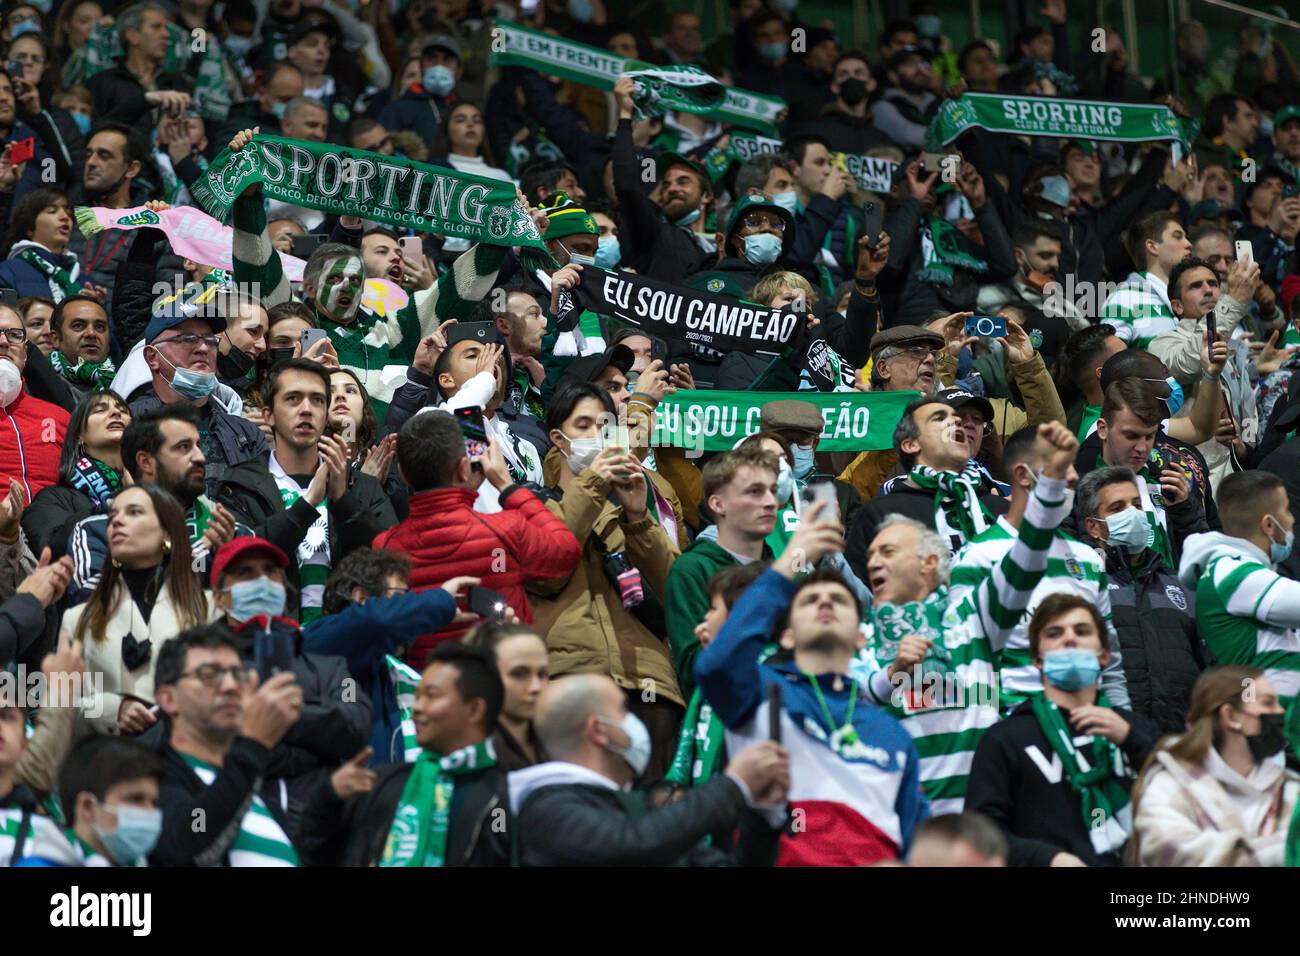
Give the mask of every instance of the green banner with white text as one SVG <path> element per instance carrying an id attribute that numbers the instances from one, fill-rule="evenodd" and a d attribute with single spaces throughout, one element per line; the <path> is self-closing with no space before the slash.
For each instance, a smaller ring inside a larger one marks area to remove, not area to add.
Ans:
<path id="1" fill-rule="evenodd" d="M 818 452 L 857 452 L 892 448 L 894 430 L 906 405 L 921 394 L 913 391 L 865 392 L 763 392 L 698 390 L 677 392 L 666 397 L 657 408 L 653 445 L 685 448 L 699 452 L 728 451 L 744 438 L 760 430 L 762 408 L 769 402 L 793 399 L 809 402 L 820 409 L 824 426 Z"/>

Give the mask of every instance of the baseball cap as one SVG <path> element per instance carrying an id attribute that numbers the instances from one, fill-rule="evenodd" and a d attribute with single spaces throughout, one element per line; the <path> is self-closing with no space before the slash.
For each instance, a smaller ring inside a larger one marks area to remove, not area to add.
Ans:
<path id="1" fill-rule="evenodd" d="M 336 42 L 341 38 L 341 32 L 337 23 L 331 15 L 323 11 L 319 11 L 318 15 L 301 20 L 290 31 L 286 39 L 286 46 L 291 47 L 304 39 L 312 33 L 317 32 L 323 33 Z"/>
<path id="2" fill-rule="evenodd" d="M 202 289 L 187 296 L 183 293 L 161 300 L 153 307 L 151 317 L 145 331 L 144 342 L 151 343 L 164 332 L 192 319 L 199 319 L 209 324 L 215 334 L 226 330 L 227 322 L 220 312 L 214 297 L 221 287 L 217 285 L 206 285 Z"/>
<path id="3" fill-rule="evenodd" d="M 215 588 L 226 568 L 234 561 L 248 554 L 263 554 L 269 556 L 282 568 L 288 568 L 288 559 L 284 551 L 264 538 L 253 536 L 236 537 L 220 547 L 213 559 L 210 577 L 211 584 Z"/>
<path id="4" fill-rule="evenodd" d="M 570 363 L 561 378 L 561 383 L 594 382 L 603 370 L 612 365 L 626 376 L 635 362 L 635 355 L 628 346 L 617 344 L 609 347 L 602 353 L 581 357 Z"/>
<path id="5" fill-rule="evenodd" d="M 461 47 L 459 42 L 451 36 L 443 34 L 444 35 L 435 35 L 426 40 L 421 49 L 421 53 L 427 53 L 434 49 L 441 49 L 453 54 L 458 60 L 462 59 Z"/>
<path id="6" fill-rule="evenodd" d="M 922 59 L 928 59 L 926 52 L 919 46 L 908 45 L 897 50 L 889 59 L 887 63 L 887 68 L 891 70 L 895 69 L 907 60 L 914 57 Z"/>
<path id="7" fill-rule="evenodd" d="M 955 387 L 941 390 L 936 393 L 936 399 L 955 409 L 959 409 L 968 405 L 975 405 L 983 415 L 986 422 L 995 420 L 993 407 L 987 399 L 977 395 L 964 388 Z"/>

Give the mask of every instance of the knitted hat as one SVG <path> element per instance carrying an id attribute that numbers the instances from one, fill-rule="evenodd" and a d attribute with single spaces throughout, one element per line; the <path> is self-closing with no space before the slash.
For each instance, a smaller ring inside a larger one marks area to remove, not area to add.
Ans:
<path id="1" fill-rule="evenodd" d="M 579 234 L 599 236 L 600 232 L 599 227 L 593 217 L 586 210 L 571 199 L 566 192 L 560 191 L 553 196 L 551 205 L 544 205 L 540 207 L 549 218 L 544 238 L 548 240 Z"/>

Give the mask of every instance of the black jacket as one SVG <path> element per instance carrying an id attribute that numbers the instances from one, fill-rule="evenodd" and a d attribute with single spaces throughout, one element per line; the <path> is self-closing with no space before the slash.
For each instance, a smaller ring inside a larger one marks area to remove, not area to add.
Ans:
<path id="1" fill-rule="evenodd" d="M 287 510 L 275 481 L 268 469 L 269 451 L 259 458 L 245 462 L 227 472 L 214 499 L 232 511 L 236 518 L 249 526 L 255 534 L 270 541 L 292 556 L 319 515 L 316 509 L 302 497 Z M 336 565 L 347 553 L 360 548 L 368 548 L 379 533 L 397 523 L 392 505 L 379 482 L 368 474 L 357 474 L 352 488 L 339 499 L 330 502 L 329 541 L 331 564 Z M 287 573 L 291 582 L 298 587 L 297 561 L 291 561 Z"/>
<path id="2" fill-rule="evenodd" d="M 49 546 L 55 559 L 66 553 L 69 535 L 77 522 L 97 512 L 97 506 L 85 493 L 69 486 L 65 480 L 56 485 L 48 486 L 36 494 L 22 515 L 21 524 L 33 554 L 39 556 L 44 547 Z"/>
<path id="3" fill-rule="evenodd" d="M 518 862 L 524 866 L 717 866 L 738 862 L 716 847 L 700 845 L 704 837 L 718 830 L 733 830 L 749 812 L 739 787 L 727 775 L 720 775 L 686 792 L 680 800 L 657 809 L 649 806 L 645 792 L 615 790 L 592 784 L 559 784 L 543 786 L 524 797 L 517 816 Z M 742 859 L 747 863 L 771 862 L 766 856 Z"/>
<path id="4" fill-rule="evenodd" d="M 968 780 L 965 810 L 984 814 L 997 823 L 1008 837 L 1010 866 L 1048 866 L 1056 853 L 1069 852 L 1091 866 L 1116 866 L 1121 864 L 1121 852 L 1099 855 L 1093 849 L 1083 815 L 1080 797 L 1072 788 L 1062 769 L 1057 780 L 1048 779 L 1042 767 L 1060 770 L 1060 762 L 1039 725 L 1029 700 L 1015 709 L 1012 714 L 987 730 L 977 746 Z M 1151 721 L 1118 707 L 1113 709 L 1130 724 L 1130 733 L 1118 749 L 1131 778 L 1137 772 L 1159 736 Z M 1076 747 L 1091 738 L 1076 737 Z"/>
<path id="5" fill-rule="evenodd" d="M 868 549 L 880 525 L 889 514 L 897 513 L 918 521 L 932 529 L 936 529 L 934 493 L 920 489 L 905 481 L 896 484 L 893 490 L 886 494 L 880 495 L 858 508 L 849 525 L 846 538 L 845 556 L 852 570 L 863 583 L 869 580 L 866 570 Z M 1009 500 L 985 493 L 979 498 L 995 518 L 1009 511 Z M 954 541 L 953 552 L 961 546 Z"/>
<path id="6" fill-rule="evenodd" d="M 302 635 L 294 621 L 277 617 L 270 621 L 273 630 L 290 631 L 294 647 L 293 672 L 305 700 L 300 717 L 270 753 L 263 772 L 264 782 L 259 792 L 268 806 L 275 804 L 282 813 L 287 832 L 296 839 L 304 807 L 315 790 L 343 762 L 358 753 L 369 741 L 373 713 L 371 702 L 353 679 L 342 656 L 304 653 Z M 242 655 L 249 664 L 254 663 L 254 624 L 249 623 L 233 634 Z"/>
<path id="7" fill-rule="evenodd" d="M 414 763 L 381 765 L 376 771 L 378 779 L 371 792 L 340 801 L 327 776 L 312 793 L 303 818 L 301 837 L 302 862 L 307 865 L 375 866 L 382 856 L 393 819 Z M 449 813 L 445 866 L 507 866 L 510 861 L 509 825 L 506 774 L 496 766 L 456 777 Z"/>
<path id="8" fill-rule="evenodd" d="M 714 256 L 702 248 L 689 228 L 672 224 L 665 219 L 659 207 L 649 199 L 643 188 L 642 165 L 633 144 L 630 120 L 620 120 L 614 137 L 613 166 L 615 191 L 623 219 L 623 228 L 620 232 L 623 266 L 634 269 L 640 274 L 670 282 L 679 282 L 705 268 Z"/>
<path id="9" fill-rule="evenodd" d="M 862 119 L 839 110 L 832 104 L 819 116 L 796 125 L 796 132 L 801 135 L 806 134 L 825 136 L 831 149 L 840 152 L 863 155 L 873 148 L 896 145 L 875 126 L 869 114 Z"/>
<path id="10" fill-rule="evenodd" d="M 1193 685 L 1206 665 L 1207 657 L 1196 628 L 1195 593 L 1182 587 L 1175 572 L 1166 567 L 1158 551 L 1148 548 L 1141 564 L 1133 568 L 1118 549 L 1107 550 L 1107 576 L 1113 624 L 1119 639 L 1123 668 L 1133 711 L 1153 720 L 1163 734 L 1183 733 Z"/>
<path id="11" fill-rule="evenodd" d="M 0 604 L 0 667 L 5 667 L 23 657 L 32 643 L 44 634 L 46 610 L 35 596 L 25 593 L 16 593 Z"/>
<path id="12" fill-rule="evenodd" d="M 205 405 L 196 407 L 204 421 L 201 431 L 208 431 L 208 443 L 203 444 L 206 461 L 205 472 L 205 494 L 214 500 L 230 472 L 242 465 L 256 462 L 259 458 L 268 454 L 266 439 L 259 427 L 244 418 L 229 414 L 213 398 L 209 398 Z M 134 392 L 129 401 L 133 419 L 164 404 L 154 391 L 151 381 Z"/>
<path id="13" fill-rule="evenodd" d="M 266 771 L 271 752 L 259 743 L 241 736 L 233 742 L 212 785 L 206 786 L 168 741 L 157 747 L 165 765 L 165 776 L 160 791 L 159 806 L 163 814 L 162 832 L 149 860 L 150 866 L 229 866 L 228 852 L 239 832 L 239 823 L 249 808 Z M 288 834 L 287 821 L 277 804 L 268 803 L 266 808 Z"/>

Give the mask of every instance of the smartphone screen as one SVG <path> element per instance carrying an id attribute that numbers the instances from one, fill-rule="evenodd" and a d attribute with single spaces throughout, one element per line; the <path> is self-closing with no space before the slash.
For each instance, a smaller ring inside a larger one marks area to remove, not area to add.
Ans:
<path id="1" fill-rule="evenodd" d="M 466 408 L 456 409 L 454 414 L 461 431 L 465 446 L 466 453 L 472 462 L 487 454 L 488 450 L 488 440 L 482 414 L 482 407 L 472 406 Z"/>

